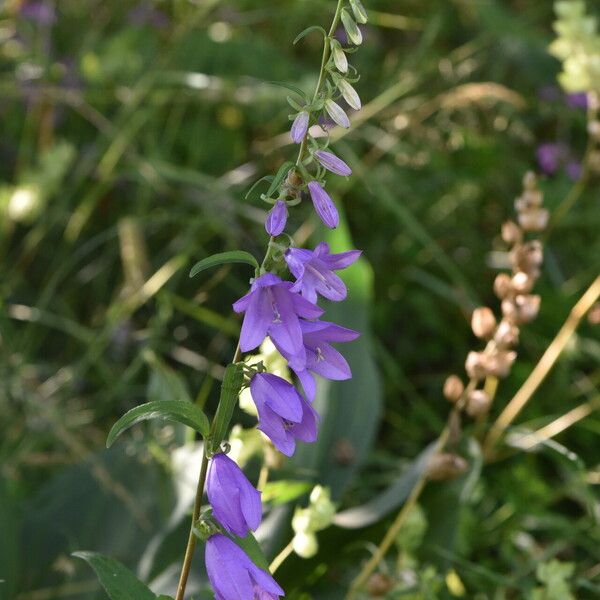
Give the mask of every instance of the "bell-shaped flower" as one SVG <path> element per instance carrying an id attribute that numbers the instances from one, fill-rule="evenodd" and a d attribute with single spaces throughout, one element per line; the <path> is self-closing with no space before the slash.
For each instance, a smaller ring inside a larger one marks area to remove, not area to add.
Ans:
<path id="1" fill-rule="evenodd" d="M 317 423 L 318 415 L 312 407 L 299 393 L 294 386 L 283 379 L 268 373 L 257 373 L 252 379 L 250 385 L 252 397 L 258 411 L 258 427 L 272 442 L 277 449 L 287 456 L 292 456 L 295 450 L 296 440 L 307 442 L 314 442 L 317 437 Z"/>
<path id="2" fill-rule="evenodd" d="M 288 212 L 286 203 L 282 200 L 278 200 L 268 214 L 265 224 L 265 229 L 270 236 L 279 236 L 283 231 L 287 222 Z"/>
<path id="3" fill-rule="evenodd" d="M 332 229 L 336 228 L 339 223 L 339 215 L 336 207 L 333 201 L 321 185 L 316 181 L 312 181 L 308 183 L 308 188 L 314 208 L 321 220 L 328 228 Z"/>
<path id="4" fill-rule="evenodd" d="M 207 539 L 205 551 L 205 564 L 209 580 L 215 593 L 215 600 L 276 600 L 285 595 L 283 590 L 268 572 L 256 566 L 245 552 L 236 544 L 224 535 L 216 534 Z"/>
<path id="5" fill-rule="evenodd" d="M 299 144 L 303 141 L 308 131 L 309 123 L 309 113 L 305 111 L 300 111 L 297 115 L 293 121 L 290 133 L 293 143 Z"/>
<path id="6" fill-rule="evenodd" d="M 261 494 L 255 489 L 235 462 L 224 454 L 220 453 L 213 456 L 210 462 L 206 486 L 208 499 L 212 507 L 214 517 L 227 531 L 241 537 L 246 536 L 249 530 L 255 531 L 260 524 L 262 515 Z"/>
<path id="7" fill-rule="evenodd" d="M 301 321 L 301 326 L 303 333 L 303 341 L 306 353 L 306 363 L 304 368 L 297 368 L 293 363 L 289 364 L 298 377 L 309 400 L 314 400 L 316 392 L 316 383 L 313 373 L 331 380 L 344 380 L 352 378 L 351 370 L 347 362 L 340 352 L 330 344 L 354 341 L 361 334 L 351 329 L 342 327 L 333 323 L 324 321 Z M 281 353 L 286 356 L 285 352 Z"/>
<path id="8" fill-rule="evenodd" d="M 271 273 L 266 273 L 254 280 L 248 293 L 233 304 L 234 312 L 245 313 L 240 336 L 240 349 L 244 352 L 252 350 L 260 345 L 268 334 L 279 349 L 284 349 L 286 355 L 295 358 L 289 363 L 298 366 L 305 363 L 305 355 L 299 318 L 316 319 L 323 313 L 322 309 L 291 290 L 292 283 L 283 281 L 277 276 Z"/>
<path id="9" fill-rule="evenodd" d="M 355 250 L 330 255 L 330 247 L 326 242 L 320 242 L 313 251 L 307 249 L 291 248 L 286 251 L 285 258 L 291 273 L 295 276 L 296 281 L 291 289 L 303 295 L 309 302 L 317 303 L 317 293 L 330 300 L 335 301 L 344 300 L 347 294 L 347 288 L 343 281 L 333 271 L 343 269 L 351 265 L 359 258 L 361 251 Z"/>

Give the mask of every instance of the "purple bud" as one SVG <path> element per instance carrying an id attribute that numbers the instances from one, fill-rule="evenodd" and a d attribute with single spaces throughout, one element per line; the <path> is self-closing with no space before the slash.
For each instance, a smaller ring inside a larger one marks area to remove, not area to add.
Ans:
<path id="1" fill-rule="evenodd" d="M 569 107 L 573 108 L 588 109 L 588 97 L 586 92 L 579 92 L 577 93 L 571 93 L 566 95 L 566 102 Z"/>
<path id="2" fill-rule="evenodd" d="M 336 228 L 339 223 L 339 217 L 338 212 L 331 198 L 318 182 L 312 181 L 308 183 L 308 187 L 315 210 L 324 224 L 331 229 Z"/>
<path id="3" fill-rule="evenodd" d="M 565 168 L 566 174 L 571 180 L 576 181 L 581 177 L 582 170 L 582 166 L 580 162 L 574 160 L 567 163 Z"/>
<path id="4" fill-rule="evenodd" d="M 298 113 L 292 125 L 291 130 L 291 137 L 293 142 L 297 144 L 301 143 L 307 134 L 309 122 L 309 112 L 303 111 Z"/>
<path id="5" fill-rule="evenodd" d="M 343 176 L 349 176 L 352 172 L 349 166 L 342 160 L 334 154 L 324 150 L 318 150 L 314 152 L 314 156 L 322 166 L 333 173 Z"/>
<path id="6" fill-rule="evenodd" d="M 348 117 L 342 108 L 337 103 L 330 99 L 325 101 L 325 108 L 327 112 L 334 122 L 341 126 L 341 127 L 348 128 L 350 127 L 350 123 Z"/>
<path id="7" fill-rule="evenodd" d="M 278 200 L 268 214 L 265 224 L 265 229 L 270 236 L 277 236 L 281 234 L 285 227 L 288 215 L 287 206 L 285 202 L 281 200 Z"/>

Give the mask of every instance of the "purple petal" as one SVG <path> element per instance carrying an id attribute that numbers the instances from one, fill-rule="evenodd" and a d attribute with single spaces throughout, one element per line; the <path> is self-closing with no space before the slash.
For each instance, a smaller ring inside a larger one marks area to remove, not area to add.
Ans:
<path id="1" fill-rule="evenodd" d="M 323 314 L 324 310 L 314 303 L 309 301 L 298 294 L 292 294 L 291 297 L 296 314 L 301 317 L 307 319 L 315 319 L 319 317 Z"/>
<path id="2" fill-rule="evenodd" d="M 334 203 L 324 189 L 315 180 L 308 183 L 308 187 L 315 210 L 324 224 L 331 229 L 336 228 L 339 223 L 339 215 Z"/>
<path id="3" fill-rule="evenodd" d="M 349 342 L 358 338 L 361 334 L 354 330 L 340 326 L 334 323 L 323 321 L 318 321 L 314 322 L 308 321 L 301 321 L 301 328 L 303 332 L 305 342 L 313 343 L 317 343 L 317 340 L 324 340 L 328 342 Z"/>
<path id="4" fill-rule="evenodd" d="M 323 167 L 336 174 L 343 176 L 349 176 L 352 172 L 349 166 L 345 162 L 335 155 L 324 150 L 318 150 L 314 152 L 314 156 Z"/>
<path id="5" fill-rule="evenodd" d="M 317 427 L 318 415 L 312 406 L 307 401 L 303 400 L 302 402 L 303 412 L 302 422 L 295 424 L 289 429 L 295 438 L 308 443 L 316 441 L 317 437 Z"/>
<path id="6" fill-rule="evenodd" d="M 278 200 L 268 214 L 265 224 L 265 229 L 270 236 L 277 236 L 281 234 L 285 228 L 288 215 L 287 206 L 285 202 L 281 200 Z"/>
<path id="7" fill-rule="evenodd" d="M 273 302 L 272 308 L 274 315 L 268 329 L 269 335 L 276 344 L 283 348 L 285 352 L 294 355 L 301 356 L 303 351 L 302 336 L 297 313 L 294 305 L 293 298 L 297 296 L 282 286 L 274 286 L 270 289 Z"/>
<path id="8" fill-rule="evenodd" d="M 270 407 L 276 414 L 285 419 L 290 421 L 299 422 L 302 416 L 301 398 L 294 386 L 280 377 L 267 373 L 258 373 L 252 379 L 250 384 L 251 394 L 255 401 L 262 402 Z"/>
<path id="9" fill-rule="evenodd" d="M 316 396 L 316 382 L 314 377 L 308 370 L 304 369 L 304 370 L 295 371 L 296 374 L 302 386 L 308 400 L 313 402 Z"/>
<path id="10" fill-rule="evenodd" d="M 240 335 L 240 349 L 244 352 L 249 351 L 259 346 L 265 338 L 273 317 L 273 309 L 267 291 L 261 290 L 257 290 L 252 296 L 244 317 Z"/>
<path id="11" fill-rule="evenodd" d="M 338 270 L 346 268 L 355 263 L 363 252 L 359 250 L 350 250 L 352 251 L 347 251 L 322 257 L 322 259 L 328 266 L 331 270 Z"/>
<path id="12" fill-rule="evenodd" d="M 290 134 L 293 142 L 297 144 L 301 143 L 307 134 L 309 122 L 309 112 L 303 111 L 298 113 L 292 125 Z"/>
<path id="13" fill-rule="evenodd" d="M 335 349 L 327 343 L 322 343 L 315 349 L 315 353 L 310 354 L 307 364 L 307 368 L 320 375 L 328 379 L 335 380 L 345 380 L 351 378 L 351 370 L 345 358 Z"/>
<path id="14" fill-rule="evenodd" d="M 246 600 L 253 597 L 253 588 L 252 581 L 248 572 L 244 567 L 244 561 L 240 559 L 240 553 L 245 554 L 236 544 L 223 535 L 218 534 L 210 537 L 206 543 L 205 552 L 205 561 L 208 577 L 215 592 L 228 600 Z"/>

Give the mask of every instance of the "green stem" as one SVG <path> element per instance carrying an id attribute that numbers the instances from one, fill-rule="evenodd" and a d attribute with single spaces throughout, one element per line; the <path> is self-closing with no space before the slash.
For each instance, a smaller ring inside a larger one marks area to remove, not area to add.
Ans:
<path id="1" fill-rule="evenodd" d="M 207 454 L 207 446 L 205 442 L 204 450 L 197 487 L 189 535 L 175 600 L 184 600 L 184 597 L 192 561 L 197 541 L 194 531 L 195 524 L 199 517 L 201 510 L 209 458 Z M 329 57 L 330 47 L 330 39 L 338 25 L 344 0 L 338 0 L 335 13 L 328 36 L 324 40 L 324 45 L 319 75 L 312 102 L 318 97 L 325 79 L 326 65 Z M 308 132 L 302 141 L 296 161 L 296 166 L 301 163 L 306 152 Z M 271 255 L 274 237 L 271 237 L 260 269 L 261 272 Z M 292 552 L 291 542 L 284 550 L 275 560 L 281 557 L 281 563 Z M 238 340 L 238 344 L 232 362 L 236 363 L 242 358 Z"/>

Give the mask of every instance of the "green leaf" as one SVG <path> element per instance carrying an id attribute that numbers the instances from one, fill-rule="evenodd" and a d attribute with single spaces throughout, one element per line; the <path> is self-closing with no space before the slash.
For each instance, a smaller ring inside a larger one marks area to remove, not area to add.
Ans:
<path id="1" fill-rule="evenodd" d="M 111 600 L 156 600 L 156 595 L 144 584 L 137 579 L 126 567 L 116 560 L 94 552 L 74 552 L 73 556 L 85 560 L 94 570 L 102 586 L 103 586 Z"/>
<path id="2" fill-rule="evenodd" d="M 232 363 L 227 366 L 221 388 L 220 398 L 211 433 L 212 447 L 213 451 L 217 451 L 221 443 L 227 434 L 234 408 L 238 401 L 239 395 L 243 382 L 243 367 L 242 363 Z"/>
<path id="3" fill-rule="evenodd" d="M 158 418 L 182 423 L 191 427 L 205 437 L 209 434 L 209 422 L 204 412 L 196 405 L 188 402 L 178 401 L 153 401 L 133 408 L 129 411 L 118 420 L 111 429 L 108 435 L 106 444 L 109 448 L 121 433 L 132 426 L 143 421 Z"/>
<path id="4" fill-rule="evenodd" d="M 377 522 L 402 504 L 406 499 L 420 478 L 426 468 L 431 455 L 435 452 L 438 442 L 433 442 L 425 448 L 395 482 L 379 495 L 363 505 L 340 512 L 334 516 L 333 523 L 340 527 L 350 529 L 362 528 Z"/>
<path id="5" fill-rule="evenodd" d="M 244 197 L 244 199 L 248 199 L 250 195 L 258 185 L 265 181 L 271 182 L 273 180 L 273 176 L 269 175 L 268 176 L 264 176 L 257 180 L 250 188 Z"/>
<path id="6" fill-rule="evenodd" d="M 280 505 L 291 501 L 311 490 L 313 484 L 305 481 L 285 480 L 277 480 L 279 481 L 268 482 L 264 487 L 262 494 L 262 498 L 263 502 L 270 502 L 274 505 Z"/>
<path id="7" fill-rule="evenodd" d="M 294 167 L 294 163 L 287 161 L 281 165 L 276 174 L 268 190 L 266 195 L 269 197 L 277 190 L 290 170 Z"/>
<path id="8" fill-rule="evenodd" d="M 240 548 L 242 548 L 254 563 L 256 565 L 264 570 L 268 571 L 269 567 L 269 563 L 264 554 L 258 542 L 252 533 L 250 532 L 243 538 L 234 535 L 234 540 Z"/>
<path id="9" fill-rule="evenodd" d="M 160 359 L 154 352 L 148 350 L 143 352 L 143 356 L 151 369 L 150 376 L 147 387 L 147 401 L 170 400 L 193 402 L 184 380 L 179 374 Z"/>
<path id="10" fill-rule="evenodd" d="M 294 45 L 310 33 L 314 31 L 317 31 L 322 34 L 324 38 L 328 38 L 326 30 L 319 26 L 315 25 L 308 27 L 301 32 L 297 35 L 293 42 Z"/>
<path id="11" fill-rule="evenodd" d="M 250 253 L 243 251 L 230 251 L 226 252 L 215 254 L 196 263 L 192 268 L 188 277 L 193 277 L 202 271 L 222 264 L 233 263 L 244 263 L 254 267 L 255 269 L 259 266 L 257 261 Z"/>
<path id="12" fill-rule="evenodd" d="M 267 82 L 267 83 L 285 88 L 299 95 L 303 99 L 305 103 L 309 104 L 309 98 L 305 92 L 300 88 L 292 84 L 286 82 L 272 81 Z"/>

